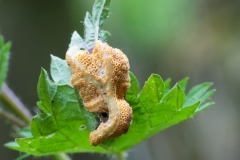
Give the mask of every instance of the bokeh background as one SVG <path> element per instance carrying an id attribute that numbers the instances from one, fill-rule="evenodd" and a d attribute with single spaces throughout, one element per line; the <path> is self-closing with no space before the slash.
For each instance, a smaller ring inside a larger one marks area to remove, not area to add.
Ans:
<path id="1" fill-rule="evenodd" d="M 103 28 L 111 32 L 108 42 L 111 46 L 119 48 L 129 57 L 132 72 L 138 77 L 141 87 L 152 72 L 160 75 L 164 79 L 171 78 L 174 83 L 182 78 L 190 77 L 188 89 L 193 86 L 202 82 L 209 81 L 214 83 L 213 87 L 218 90 L 212 98 L 217 104 L 197 115 L 193 118 L 166 130 L 154 136 L 130 150 L 128 159 L 135 160 L 143 159 L 158 160 L 239 160 L 240 156 L 240 63 L 240 0 L 151 0 L 147 1 L 131 0 L 113 0 L 110 15 Z M 34 115 L 34 109 L 38 100 L 36 88 L 41 66 L 49 71 L 50 54 L 64 58 L 72 33 L 75 29 L 82 34 L 83 28 L 82 22 L 86 11 L 90 11 L 95 0 L 23 0 L 19 1 L 11 0 L 0 0 L 0 34 L 4 36 L 6 41 L 11 41 L 12 45 L 9 72 L 7 79 L 7 83 Z M 0 160 L 12 160 L 18 157 L 21 153 L 2 147 L 7 142 L 13 140 L 12 136 L 14 132 L 13 128 L 4 120 L 0 118 Z M 106 156 L 94 154 L 72 154 L 73 160 L 80 159 L 106 159 Z M 40 160 L 49 158 L 36 158 Z M 31 157 L 27 159 L 35 159 Z"/>

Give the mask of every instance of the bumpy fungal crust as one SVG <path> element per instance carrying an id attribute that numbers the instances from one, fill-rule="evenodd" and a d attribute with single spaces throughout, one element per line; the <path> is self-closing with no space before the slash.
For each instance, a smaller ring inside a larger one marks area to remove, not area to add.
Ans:
<path id="1" fill-rule="evenodd" d="M 81 51 L 76 45 L 72 46 L 66 53 L 66 60 L 68 64 L 71 68 L 72 74 L 71 81 L 72 85 L 78 89 L 81 96 L 84 104 L 86 108 L 89 112 L 93 112 L 100 113 L 107 112 L 109 116 L 107 121 L 100 123 L 97 129 L 90 133 L 90 143 L 94 146 L 98 145 L 105 140 L 110 138 L 119 136 L 127 132 L 132 118 L 132 110 L 128 103 L 125 101 L 124 96 L 126 92 L 130 85 L 129 69 L 129 65 L 128 58 L 118 49 L 110 47 L 107 43 L 103 43 L 100 41 L 96 41 L 95 46 L 90 54 L 87 50 Z"/>

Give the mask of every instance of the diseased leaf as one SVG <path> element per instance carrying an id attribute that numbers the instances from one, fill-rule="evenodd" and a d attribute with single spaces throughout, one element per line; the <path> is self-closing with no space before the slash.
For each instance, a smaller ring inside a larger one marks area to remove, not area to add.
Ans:
<path id="1" fill-rule="evenodd" d="M 86 123 L 83 119 L 80 109 L 77 97 L 74 90 L 71 86 L 67 85 L 60 85 L 53 82 L 49 79 L 46 71 L 42 70 L 39 80 L 38 89 L 38 93 L 40 101 L 41 106 L 40 107 L 44 113 L 41 113 L 33 117 L 31 124 L 31 129 L 32 137 L 24 138 L 20 138 L 16 139 L 16 143 L 9 143 L 5 145 L 10 148 L 18 150 L 24 152 L 36 155 L 45 155 L 52 154 L 60 152 L 95 152 L 106 153 L 106 150 L 99 147 L 95 147 L 91 146 L 88 140 L 89 135 L 89 131 L 87 130 Z"/>
<path id="2" fill-rule="evenodd" d="M 2 36 L 0 36 L 0 91 L 1 93 L 1 88 L 3 83 L 4 83 L 7 73 L 8 69 L 9 54 L 10 46 L 11 48 L 11 43 L 9 42 L 5 44 L 4 45 L 4 40 Z"/>
<path id="3" fill-rule="evenodd" d="M 134 75 L 130 72 L 131 82 L 131 86 L 128 91 L 126 95 L 126 99 L 132 108 L 133 110 L 133 120 L 128 133 L 116 138 L 108 140 L 104 142 L 104 146 L 108 146 L 118 152 L 122 152 L 131 148 L 135 145 L 157 133 L 167 128 L 191 117 L 197 113 L 196 110 L 200 103 L 199 101 L 188 106 L 183 108 L 185 97 L 184 93 L 182 89 L 179 85 L 175 85 L 164 97 L 161 97 L 161 100 L 157 101 L 159 97 L 159 93 L 164 90 L 162 84 L 163 84 L 161 78 L 157 75 L 152 75 L 145 84 L 141 92 L 139 91 L 139 87 L 138 82 Z M 144 94 L 144 97 L 141 98 L 140 93 L 143 94 L 143 93 L 148 92 L 148 94 Z M 170 87 L 170 80 L 168 80 L 166 84 Z M 151 88 L 155 85 L 155 89 Z M 149 99 L 149 101 L 145 101 L 145 99 Z M 160 84 L 158 85 L 154 84 Z"/>
<path id="4" fill-rule="evenodd" d="M 109 146 L 109 148 L 114 148 L 115 151 L 120 152 L 126 150 L 130 148 L 136 144 L 139 143 L 145 139 L 147 134 L 148 134 L 150 128 L 149 123 L 149 115 L 147 115 L 145 110 L 143 106 L 141 104 L 139 97 L 140 93 L 140 89 L 138 81 L 135 76 L 131 73 L 130 74 L 131 81 L 131 85 L 126 94 L 126 99 L 132 108 L 133 112 L 133 117 L 131 125 L 127 134 L 124 134 L 119 137 L 107 140 L 108 141 L 103 142 L 104 145 Z"/>
<path id="5" fill-rule="evenodd" d="M 99 27 L 100 28 L 103 24 L 108 16 L 108 15 L 110 8 L 111 0 L 96 0 L 93 6 L 92 14 L 95 25 L 95 27 Z"/>
<path id="6" fill-rule="evenodd" d="M 88 112 L 83 105 L 82 100 L 77 90 L 73 88 L 70 82 L 71 73 L 66 61 L 51 55 L 51 76 L 54 81 L 50 80 L 46 71 L 42 68 L 38 84 L 38 96 L 40 100 L 37 104 L 42 112 L 34 116 L 31 122 L 31 133 L 28 128 L 19 132 L 24 138 L 18 138 L 13 142 L 8 142 L 5 146 L 22 152 L 26 152 L 26 155 L 48 155 L 58 153 L 89 152 L 109 154 L 120 154 L 153 135 L 167 128 L 183 121 L 193 116 L 204 109 L 214 104 L 212 101 L 205 102 L 214 94 L 215 90 L 208 90 L 212 83 L 204 83 L 192 88 L 186 97 L 184 93 L 186 89 L 188 78 L 181 80 L 171 89 L 171 80 L 169 79 L 164 82 L 159 75 L 152 74 L 146 82 L 141 91 L 139 85 L 137 78 L 130 72 L 130 81 L 131 85 L 126 94 L 126 100 L 132 108 L 133 112 L 133 118 L 128 133 L 105 141 L 97 147 L 91 146 L 89 142 L 89 132 L 95 129 L 98 124 L 96 114 Z M 110 33 L 100 29 L 108 16 L 111 0 L 96 0 L 93 7 L 92 16 L 87 12 L 84 21 L 84 39 L 75 31 L 72 36 L 69 47 L 76 45 L 81 49 L 91 52 L 97 39 L 105 42 Z M 3 38 L 0 38 L 0 88 L 6 76 L 10 43 L 4 45 Z M 25 155 L 18 158 L 23 159 Z"/>
<path id="7" fill-rule="evenodd" d="M 124 134 L 119 137 L 114 138 L 104 141 L 100 146 L 104 147 L 92 147 L 89 142 L 89 131 L 94 130 L 97 125 L 96 117 L 94 114 L 87 112 L 77 91 L 69 85 L 57 83 L 54 82 L 49 79 L 46 71 L 42 70 L 39 80 L 38 87 L 38 93 L 40 101 L 37 106 L 44 112 L 34 116 L 34 117 L 31 123 L 31 135 L 27 138 L 16 139 L 16 142 L 11 142 L 6 144 L 7 147 L 24 152 L 36 155 L 45 155 L 62 152 L 66 152 L 70 153 L 75 152 L 94 152 L 111 154 L 120 153 L 131 148 L 135 145 L 157 133 L 167 128 L 183 121 L 193 116 L 197 113 L 214 104 L 212 101 L 205 103 L 213 94 L 216 90 L 211 90 L 207 91 L 212 84 L 210 83 L 205 83 L 198 85 L 189 91 L 186 97 L 183 88 L 185 88 L 187 84 L 187 79 L 184 79 L 178 83 L 170 90 L 170 79 L 164 82 L 159 75 L 153 74 L 149 77 L 141 91 L 136 77 L 130 72 L 130 81 L 131 85 L 126 94 L 126 99 L 132 108 L 133 112 L 133 117 L 131 125 L 127 134 Z M 62 73 L 67 75 L 70 71 L 66 68 L 65 61 L 61 61 L 57 60 L 61 63 Z M 57 78 L 52 78 L 57 81 L 61 81 Z M 56 76 L 59 72 L 52 73 Z"/>
<path id="8" fill-rule="evenodd" d="M 76 90 L 78 89 L 74 89 L 75 93 L 77 97 L 78 103 L 80 106 L 81 117 L 84 117 L 83 120 L 86 124 L 86 128 L 90 131 L 91 131 L 95 130 L 98 124 L 97 119 L 97 115 L 93 113 L 87 111 L 83 104 L 82 98 L 80 96 L 78 91 Z"/>

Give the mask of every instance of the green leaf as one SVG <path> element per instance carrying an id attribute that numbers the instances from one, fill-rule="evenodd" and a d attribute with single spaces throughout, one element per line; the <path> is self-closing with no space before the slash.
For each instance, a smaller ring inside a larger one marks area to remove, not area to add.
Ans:
<path id="1" fill-rule="evenodd" d="M 152 75 L 145 84 L 141 92 L 139 91 L 139 87 L 138 82 L 134 75 L 130 72 L 131 82 L 131 86 L 126 94 L 126 98 L 133 110 L 133 118 L 132 123 L 129 130 L 127 134 L 121 136 L 104 142 L 104 145 L 118 152 L 122 152 L 131 148 L 145 139 L 167 128 L 183 121 L 189 118 L 198 113 L 197 109 L 200 104 L 200 98 L 197 102 L 186 99 L 183 91 L 179 84 L 176 85 L 163 96 L 159 96 L 164 90 L 164 85 L 170 88 L 170 79 L 163 83 L 161 79 L 158 75 Z M 183 107 L 184 101 L 191 101 L 189 106 Z M 182 82 L 181 85 L 187 84 Z M 188 80 L 184 79 L 185 82 Z"/>
<path id="2" fill-rule="evenodd" d="M 27 128 L 23 128 L 18 131 L 18 134 L 23 137 L 32 137 L 32 135 L 30 127 L 25 127 Z"/>
<path id="3" fill-rule="evenodd" d="M 51 74 L 52 77 L 55 82 L 55 83 L 62 84 L 66 84 L 70 86 L 71 86 L 70 77 L 71 79 L 71 73 L 70 68 L 66 63 L 66 61 L 59 58 L 55 56 L 51 55 L 51 64 L 50 68 Z"/>
<path id="4" fill-rule="evenodd" d="M 155 74 L 153 74 L 149 77 L 148 81 L 145 84 L 141 92 L 140 91 L 139 99 L 141 100 L 141 104 L 142 104 L 144 109 L 145 109 L 147 113 L 151 112 L 152 109 L 156 107 L 154 106 L 158 103 L 159 103 L 163 96 L 164 92 L 164 83 L 160 76 Z M 151 98 L 148 96 L 152 95 Z"/>
<path id="5" fill-rule="evenodd" d="M 7 74 L 8 66 L 9 56 L 10 52 L 9 52 L 11 45 L 11 43 L 9 42 L 5 44 L 4 45 L 4 40 L 2 36 L 0 36 L 0 92 L 1 90 L 2 84 L 3 84 L 6 78 Z"/>
<path id="6" fill-rule="evenodd" d="M 87 112 L 77 91 L 70 86 L 66 84 L 55 83 L 49 79 L 46 71 L 42 69 L 38 84 L 38 93 L 40 101 L 37 106 L 44 112 L 34 116 L 34 117 L 31 123 L 31 135 L 27 138 L 16 139 L 16 142 L 11 142 L 6 144 L 7 147 L 24 152 L 36 155 L 45 155 L 63 152 L 95 152 L 109 154 L 116 154 L 121 153 L 131 148 L 135 145 L 157 133 L 167 128 L 183 121 L 193 116 L 204 109 L 214 104 L 212 101 L 206 102 L 214 94 L 215 90 L 211 90 L 207 91 L 212 84 L 210 83 L 203 83 L 190 90 L 186 97 L 183 91 L 186 87 L 188 79 L 186 78 L 177 83 L 171 90 L 170 87 L 170 80 L 163 82 L 162 78 L 158 75 L 152 74 L 146 82 L 142 90 L 140 90 L 139 84 L 137 79 L 130 71 L 130 81 L 131 85 L 126 94 L 126 99 L 132 108 L 133 112 L 133 118 L 128 133 L 105 141 L 100 146 L 102 147 L 92 147 L 89 142 L 89 132 L 96 128 L 97 124 L 96 117 L 94 114 Z M 69 72 L 66 65 L 64 65 L 65 61 L 60 61 L 63 72 Z M 56 72 L 56 75 L 60 72 Z"/>
<path id="7" fill-rule="evenodd" d="M 126 99 L 132 108 L 133 112 L 133 117 L 131 125 L 127 134 L 124 134 L 119 137 L 112 139 L 110 139 L 104 142 L 104 145 L 109 147 L 109 148 L 113 149 L 118 152 L 121 152 L 130 148 L 136 144 L 139 143 L 145 139 L 148 132 L 150 128 L 149 123 L 149 117 L 146 113 L 146 112 L 145 108 L 141 105 L 141 102 L 139 98 L 140 93 L 140 89 L 138 81 L 136 77 L 131 73 L 130 74 L 130 79 L 131 85 L 126 94 Z"/>
<path id="8" fill-rule="evenodd" d="M 168 79 L 164 81 L 165 86 L 164 95 L 165 95 L 169 92 L 171 85 L 171 79 L 169 77 Z"/>
<path id="9" fill-rule="evenodd" d="M 110 8 L 111 0 L 96 0 L 93 6 L 93 8 L 92 13 L 94 22 L 96 27 L 101 27 L 105 21 L 108 16 L 108 15 Z"/>
<path id="10" fill-rule="evenodd" d="M 186 97 L 187 100 L 185 101 L 184 106 L 189 106 L 191 103 L 199 101 L 204 94 L 212 85 L 212 83 L 206 82 L 201 84 L 200 84 L 192 88 L 188 93 Z"/>
<path id="11" fill-rule="evenodd" d="M 203 111 L 202 110 L 207 108 L 215 104 L 214 102 L 208 102 L 202 105 L 197 108 L 196 113 Z"/>
<path id="12" fill-rule="evenodd" d="M 130 94 L 130 93 L 136 96 L 138 96 L 139 91 L 140 93 L 140 88 L 139 83 L 137 79 L 133 73 L 131 72 L 129 73 L 130 77 L 130 83 L 131 85 L 127 93 L 125 94 Z"/>
<path id="13" fill-rule="evenodd" d="M 202 111 L 202 110 L 207 108 L 215 104 L 214 102 L 209 102 L 205 103 L 215 92 L 217 90 L 213 89 L 208 91 L 202 96 L 200 102 L 201 100 L 200 106 L 198 107 L 196 112 L 198 112 Z"/>
<path id="14" fill-rule="evenodd" d="M 178 82 L 178 83 L 181 87 L 184 92 L 186 90 L 186 88 L 189 78 L 187 77 L 185 78 Z"/>
<path id="15" fill-rule="evenodd" d="M 39 108 L 45 113 L 40 113 L 33 117 L 31 124 L 31 129 L 32 137 L 26 138 L 20 138 L 16 139 L 16 143 L 9 143 L 5 145 L 10 148 L 36 155 L 45 155 L 52 154 L 60 152 L 95 152 L 106 153 L 106 151 L 99 147 L 95 147 L 91 146 L 88 140 L 89 135 L 89 131 L 87 129 L 86 124 L 81 115 L 82 114 L 79 107 L 78 98 L 74 90 L 71 86 L 67 85 L 60 85 L 53 82 L 49 79 L 46 71 L 42 70 L 40 75 L 38 87 L 38 93 L 40 101 L 40 105 Z"/>
<path id="16" fill-rule="evenodd" d="M 83 119 L 86 124 L 87 129 L 90 131 L 91 131 L 95 130 L 98 124 L 97 119 L 97 115 L 93 113 L 87 111 L 83 104 L 82 98 L 80 96 L 78 91 L 76 90 L 78 89 L 74 89 L 75 93 L 77 97 L 78 103 L 80 106 L 80 108 L 81 116 L 84 117 Z"/>
<path id="17" fill-rule="evenodd" d="M 80 48 L 85 48 L 85 44 L 83 38 L 76 32 L 78 31 L 74 31 L 72 35 L 70 45 L 69 43 L 69 48 L 75 45 L 76 45 Z"/>

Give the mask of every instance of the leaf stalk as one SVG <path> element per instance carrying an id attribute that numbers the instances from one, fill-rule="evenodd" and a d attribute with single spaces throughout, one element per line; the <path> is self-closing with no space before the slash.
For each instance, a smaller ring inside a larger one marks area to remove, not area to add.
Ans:
<path id="1" fill-rule="evenodd" d="M 32 116 L 28 109 L 27 108 L 19 99 L 9 87 L 5 84 L 3 84 L 2 87 L 2 94 L 1 92 L 0 96 L 2 100 L 11 111 L 22 120 L 28 124 L 30 124 L 32 117 Z"/>
<path id="2" fill-rule="evenodd" d="M 125 152 L 121 152 L 117 154 L 116 155 L 117 160 L 125 160 Z"/>
<path id="3" fill-rule="evenodd" d="M 11 124 L 15 124 L 14 125 L 19 127 L 20 128 L 26 127 L 28 125 L 21 120 L 13 115 L 9 113 L 8 113 L 0 108 L 0 117 L 1 117 L 6 120 L 10 122 Z"/>
<path id="4" fill-rule="evenodd" d="M 58 153 L 60 154 L 55 154 L 51 156 L 52 158 L 52 160 L 71 160 L 71 159 L 68 155 L 63 153 Z"/>

